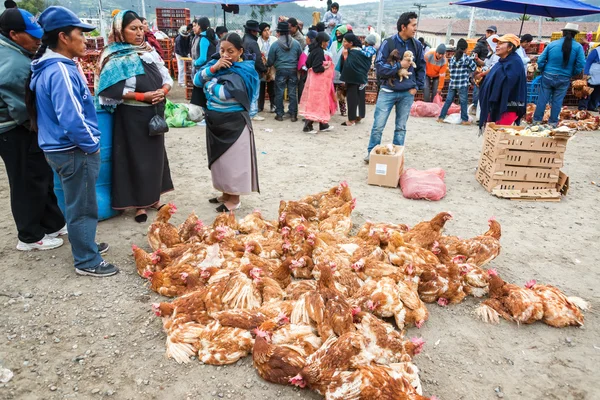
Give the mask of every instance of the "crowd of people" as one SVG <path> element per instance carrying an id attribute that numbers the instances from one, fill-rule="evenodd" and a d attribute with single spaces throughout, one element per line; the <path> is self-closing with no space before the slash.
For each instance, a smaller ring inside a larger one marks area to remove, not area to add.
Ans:
<path id="1" fill-rule="evenodd" d="M 498 35 L 496 27 L 491 25 L 468 56 L 466 40 L 459 40 L 450 59 L 444 43 L 433 49 L 423 40 L 417 40 L 417 13 L 405 12 L 397 19 L 397 33 L 381 40 L 371 33 L 362 42 L 349 25 L 344 23 L 337 3 L 332 3 L 322 21 L 303 32 L 303 25 L 294 17 L 278 23 L 273 32 L 269 23 L 247 20 L 242 36 L 222 26 L 213 29 L 208 18 L 200 18 L 181 28 L 175 42 L 175 54 L 179 66 L 178 85 L 185 86 L 183 59 L 192 56 L 193 89 L 191 103 L 204 108 L 208 159 L 213 185 L 220 194 L 207 200 L 217 205 L 216 212 L 231 212 L 241 207 L 241 196 L 260 191 L 253 123 L 264 119 L 266 97 L 276 121 L 304 119 L 303 132 L 314 134 L 334 129 L 329 120 L 338 111 L 347 118 L 342 126 L 356 126 L 366 117 L 365 90 L 373 63 L 377 74 L 379 89 L 365 162 L 375 146 L 379 145 L 389 116 L 395 109 L 394 144 L 403 147 L 406 137 L 406 126 L 417 91 L 423 91 L 425 101 L 433 101 L 449 78 L 449 92 L 438 120 L 442 122 L 455 98 L 459 99 L 463 124 L 470 124 L 467 111 L 469 86 L 474 83 L 473 100 L 480 112 L 480 128 L 489 121 L 508 125 L 519 121 L 526 109 L 526 67 L 529 60 L 521 45 L 532 40 L 531 35 Z M 118 268 L 102 258 L 109 245 L 95 242 L 98 214 L 95 186 L 100 170 L 100 133 L 97 110 L 111 112 L 113 124 L 112 176 L 112 209 L 135 211 L 136 222 L 147 222 L 147 210 L 161 208 L 161 195 L 174 189 L 163 134 L 165 101 L 174 83 L 161 56 L 163 50 L 143 18 L 132 10 L 114 10 L 108 45 L 99 58 L 94 99 L 75 59 L 86 55 L 86 33 L 96 28 L 83 22 L 71 11 L 61 6 L 49 6 L 37 19 L 8 0 L 0 19 L 0 56 L 4 61 L 0 66 L 0 155 L 5 163 L 11 194 L 11 206 L 18 232 L 18 251 L 55 249 L 64 243 L 61 237 L 69 233 L 75 269 L 80 275 L 107 276 L 117 274 Z M 563 30 L 563 38 L 548 45 L 537 61 L 542 84 L 534 120 L 541 121 L 547 102 L 552 104 L 550 123 L 555 125 L 571 77 L 583 71 L 596 91 L 581 107 L 595 109 L 600 99 L 600 52 L 591 50 L 586 63 L 582 46 L 574 40 L 578 27 L 570 22 Z M 64 216 L 54 193 L 52 170 L 57 174 L 64 192 Z M 413 56 L 390 62 L 390 56 L 410 51 Z"/>

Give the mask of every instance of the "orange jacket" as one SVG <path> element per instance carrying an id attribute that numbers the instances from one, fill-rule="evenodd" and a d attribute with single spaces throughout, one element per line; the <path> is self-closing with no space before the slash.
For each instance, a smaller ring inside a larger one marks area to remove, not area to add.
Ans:
<path id="1" fill-rule="evenodd" d="M 436 50 L 431 50 L 425 54 L 424 58 L 426 63 L 426 76 L 433 78 L 439 77 L 438 92 L 441 91 L 444 86 L 448 62 L 444 55 L 439 61 L 435 59 Z"/>

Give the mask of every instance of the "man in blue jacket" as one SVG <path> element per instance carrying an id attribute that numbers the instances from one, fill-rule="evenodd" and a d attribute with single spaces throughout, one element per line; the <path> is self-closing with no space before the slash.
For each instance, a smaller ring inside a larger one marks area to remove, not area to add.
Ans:
<path id="1" fill-rule="evenodd" d="M 0 17 L 0 84 L 0 156 L 4 161 L 10 189 L 11 209 L 18 230 L 18 240 L 17 249 L 22 251 L 37 250 L 47 250 L 59 247 L 64 243 L 58 236 L 66 233 L 65 220 L 57 204 L 57 199 L 53 190 L 53 174 L 38 144 L 37 134 L 29 129 L 29 117 L 25 102 L 25 86 L 30 74 L 31 59 L 39 46 L 43 31 L 29 12 L 15 8 L 5 10 Z"/>
<path id="2" fill-rule="evenodd" d="M 38 19 L 45 32 L 43 45 L 32 64 L 32 75 L 30 89 L 34 92 L 39 144 L 44 152 L 49 163 L 59 177 L 64 191 L 67 225 L 77 274 L 101 277 L 117 274 L 118 270 L 115 266 L 103 260 L 100 254 L 101 250 L 95 241 L 98 218 L 98 211 L 95 188 L 100 168 L 100 133 L 93 100 L 83 76 L 79 72 L 72 58 L 85 56 L 86 40 L 83 33 L 95 30 L 93 26 L 82 23 L 74 13 L 64 7 L 53 6 L 46 9 Z"/>
<path id="3" fill-rule="evenodd" d="M 414 11 L 401 14 L 397 22 L 398 34 L 383 41 L 377 55 L 375 66 L 381 85 L 376 106 L 368 150 L 364 161 L 368 164 L 370 151 L 381 142 L 381 137 L 391 111 L 396 107 L 396 115 L 393 145 L 404 146 L 406 131 L 406 125 L 415 94 L 424 87 L 425 65 L 423 47 L 415 38 L 417 23 L 417 15 Z M 416 68 L 412 67 L 408 61 L 404 60 L 390 65 L 387 60 L 390 54 L 394 49 L 398 50 L 401 56 L 409 49 L 413 54 Z M 402 68 L 408 69 L 411 74 L 407 79 L 399 80 L 398 71 Z"/>

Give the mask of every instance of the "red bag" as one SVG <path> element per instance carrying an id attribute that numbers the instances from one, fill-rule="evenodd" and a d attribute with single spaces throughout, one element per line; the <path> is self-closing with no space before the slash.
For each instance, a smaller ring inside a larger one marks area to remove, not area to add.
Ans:
<path id="1" fill-rule="evenodd" d="M 455 114 L 461 112 L 460 106 L 454 103 L 453 102 L 449 109 L 447 115 Z M 434 103 L 438 104 L 440 108 L 440 113 L 443 106 L 444 102 L 442 99 L 440 94 L 439 93 L 434 97 L 433 102 Z M 438 115 L 439 117 L 439 112 Z"/>
<path id="2" fill-rule="evenodd" d="M 421 171 L 411 168 L 409 168 L 401 175 L 400 182 L 401 189 L 404 197 L 411 199 L 423 199 L 435 201 L 441 200 L 446 195 L 446 186 L 444 181 L 445 171 L 440 168 L 435 168 Z"/>
<path id="3" fill-rule="evenodd" d="M 411 105 L 410 115 L 414 117 L 438 117 L 441 111 L 441 107 L 437 104 L 433 103 L 429 103 L 422 101 L 416 101 Z"/>

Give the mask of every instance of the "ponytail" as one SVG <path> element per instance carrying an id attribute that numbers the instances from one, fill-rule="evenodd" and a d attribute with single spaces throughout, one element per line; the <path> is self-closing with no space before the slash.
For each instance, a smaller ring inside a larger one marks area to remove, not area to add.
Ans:
<path id="1" fill-rule="evenodd" d="M 204 32 L 206 32 L 206 36 L 208 40 L 212 43 L 214 43 L 217 39 L 215 31 L 211 28 L 210 27 Z"/>
<path id="2" fill-rule="evenodd" d="M 27 80 L 26 79 L 25 96 L 25 102 L 29 117 L 30 125 L 30 130 L 34 132 L 38 132 L 37 118 L 36 95 L 35 91 L 30 88 L 31 80 L 32 76 L 31 71 Z M 46 52 L 48 45 L 46 44 L 42 44 L 37 51 L 33 58 L 33 61 L 40 59 Z"/>
<path id="3" fill-rule="evenodd" d="M 55 49 L 58 45 L 60 33 L 64 33 L 69 36 L 75 27 L 69 26 L 54 30 L 49 32 L 45 32 L 42 38 L 42 43 L 34 56 L 32 61 L 38 60 L 42 58 L 46 52 L 48 48 Z M 29 116 L 30 126 L 30 130 L 34 132 L 38 132 L 37 116 L 36 95 L 35 91 L 30 88 L 32 73 L 30 73 L 25 85 L 25 103 Z"/>
<path id="4" fill-rule="evenodd" d="M 572 46 L 573 41 L 575 34 L 575 32 L 566 30 L 568 31 L 563 31 L 563 34 L 564 40 L 562 48 L 563 58 L 563 68 L 566 68 L 569 62 L 571 56 Z"/>

